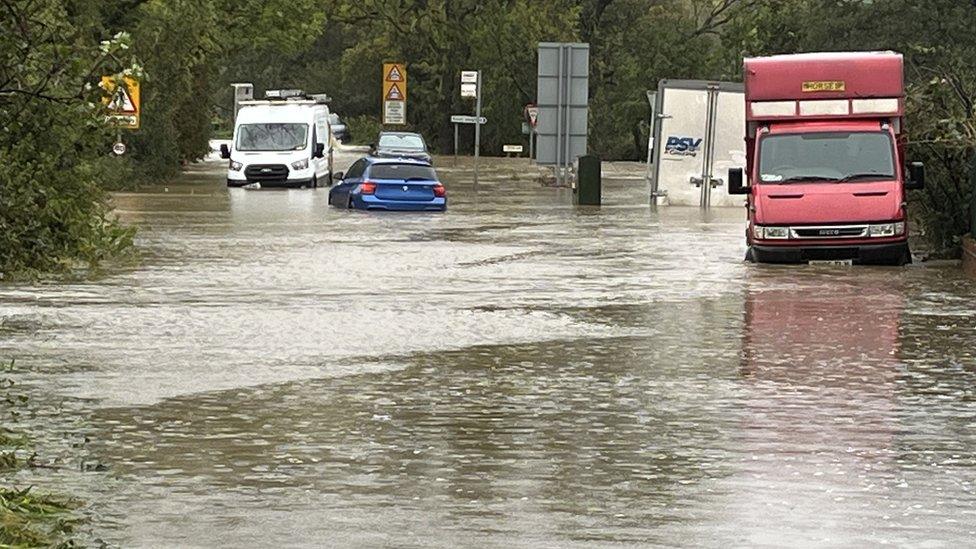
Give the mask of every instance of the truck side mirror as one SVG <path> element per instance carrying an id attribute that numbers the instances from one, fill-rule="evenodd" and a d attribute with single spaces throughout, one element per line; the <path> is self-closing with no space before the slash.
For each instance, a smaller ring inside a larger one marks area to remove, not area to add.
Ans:
<path id="1" fill-rule="evenodd" d="M 231 155 L 229 148 L 227 144 L 221 144 L 220 147 L 220 152 L 221 158 L 226 159 L 230 159 Z"/>
<path id="2" fill-rule="evenodd" d="M 313 156 L 316 158 L 324 158 L 325 144 L 323 143 L 316 143 L 314 147 L 314 151 Z"/>
<path id="3" fill-rule="evenodd" d="M 925 168 L 923 162 L 912 162 L 909 166 L 909 180 L 906 181 L 905 188 L 909 190 L 920 190 L 924 188 L 925 184 Z"/>
<path id="4" fill-rule="evenodd" d="M 730 168 L 728 174 L 728 193 L 731 195 L 743 195 L 749 193 L 749 187 L 743 185 L 744 174 L 742 168 Z"/>

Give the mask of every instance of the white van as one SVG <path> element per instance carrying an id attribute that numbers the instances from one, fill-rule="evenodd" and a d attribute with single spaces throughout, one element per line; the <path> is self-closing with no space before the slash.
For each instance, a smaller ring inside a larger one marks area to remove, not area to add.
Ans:
<path id="1" fill-rule="evenodd" d="M 324 96 L 312 96 L 308 98 L 299 90 L 268 90 L 265 100 L 242 101 L 235 123 L 232 146 L 221 145 L 221 157 L 228 159 L 227 186 L 239 187 L 257 183 L 264 187 L 278 186 L 300 188 L 314 188 L 321 184 L 331 186 L 333 182 L 333 153 L 329 111 Z"/>

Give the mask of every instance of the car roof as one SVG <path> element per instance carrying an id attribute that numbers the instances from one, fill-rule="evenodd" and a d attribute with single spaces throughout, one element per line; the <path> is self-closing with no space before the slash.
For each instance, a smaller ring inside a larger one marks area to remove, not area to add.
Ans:
<path id="1" fill-rule="evenodd" d="M 414 132 L 410 132 L 388 131 L 381 131 L 378 135 L 407 136 L 413 136 L 422 137 L 421 133 Z"/>
<path id="2" fill-rule="evenodd" d="M 372 165 L 377 164 L 406 164 L 431 167 L 430 163 L 424 160 L 406 157 L 379 157 L 367 156 L 366 159 L 368 164 Z"/>

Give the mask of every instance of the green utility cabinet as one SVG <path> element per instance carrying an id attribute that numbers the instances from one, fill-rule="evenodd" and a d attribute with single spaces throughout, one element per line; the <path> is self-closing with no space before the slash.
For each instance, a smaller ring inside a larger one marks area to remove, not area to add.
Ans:
<path id="1" fill-rule="evenodd" d="M 592 155 L 580 156 L 578 160 L 577 180 L 573 195 L 575 205 L 597 206 L 601 205 L 602 191 L 602 173 L 601 160 L 596 156 Z"/>

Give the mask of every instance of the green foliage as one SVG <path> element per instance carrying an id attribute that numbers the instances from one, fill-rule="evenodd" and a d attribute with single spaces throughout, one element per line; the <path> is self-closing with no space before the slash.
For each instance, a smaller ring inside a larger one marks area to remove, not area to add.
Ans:
<path id="1" fill-rule="evenodd" d="M 377 135 L 382 129 L 382 124 L 378 118 L 365 115 L 361 115 L 348 118 L 344 120 L 346 124 L 353 143 L 363 145 L 374 144 Z"/>
<path id="2" fill-rule="evenodd" d="M 68 498 L 35 493 L 31 487 L 23 489 L 0 486 L 0 547 L 74 547 L 71 537 L 81 519 L 73 511 L 79 507 L 78 502 Z M 27 448 L 26 436 L 6 429 L 0 429 L 0 473 L 7 473 L 24 467 L 35 467 L 34 454 L 24 460 L 20 456 Z M 28 401 L 27 396 L 14 392 L 15 382 L 11 378 L 1 377 L 0 388 L 10 416 L 15 419 L 19 414 L 15 411 L 24 407 Z M 11 361 L 1 369 L 4 373 L 11 372 L 15 363 Z"/>
<path id="3" fill-rule="evenodd" d="M 30 487 L 23 489 L 0 488 L 0 546 L 7 547 L 71 547 L 75 545 L 69 540 L 80 520 L 73 512 L 79 506 L 79 502 L 66 498 L 34 493 Z"/>
<path id="4" fill-rule="evenodd" d="M 127 45 L 124 35 L 98 45 L 76 29 L 60 0 L 18 0 L 6 3 L 0 15 L 0 127 L 5 128 L 0 134 L 0 274 L 7 277 L 95 267 L 104 260 L 122 253 L 131 243 L 132 233 L 111 219 L 101 184 L 119 177 L 121 165 L 108 155 L 113 133 L 106 127 L 101 107 L 102 91 L 94 85 L 96 75 L 120 69 Z"/>

